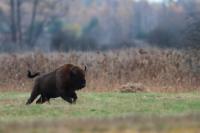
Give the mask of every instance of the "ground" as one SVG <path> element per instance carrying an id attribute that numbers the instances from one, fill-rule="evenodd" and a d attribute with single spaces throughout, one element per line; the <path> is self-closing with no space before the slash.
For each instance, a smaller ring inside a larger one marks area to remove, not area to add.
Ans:
<path id="1" fill-rule="evenodd" d="M 17 132 L 45 132 L 43 131 L 52 132 L 62 132 L 66 131 L 75 132 L 123 132 L 157 132 L 175 132 L 198 132 L 200 129 L 200 98 L 199 93 L 182 93 L 178 94 L 162 93 L 130 93 L 108 92 L 103 93 L 91 92 L 78 92 L 79 98 L 76 104 L 71 105 L 59 98 L 50 100 L 50 104 L 46 103 L 42 105 L 37 105 L 34 103 L 28 106 L 25 105 L 30 93 L 14 92 L 2 92 L 0 95 L 0 132 Z"/>

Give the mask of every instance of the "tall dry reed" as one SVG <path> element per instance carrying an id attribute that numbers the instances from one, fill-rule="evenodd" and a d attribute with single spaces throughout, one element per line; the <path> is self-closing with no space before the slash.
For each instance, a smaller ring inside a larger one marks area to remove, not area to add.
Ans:
<path id="1" fill-rule="evenodd" d="M 200 55 L 198 55 L 199 51 L 182 51 L 167 49 L 164 50 L 155 48 L 141 49 L 128 49 L 118 50 L 103 52 L 80 52 L 58 53 L 44 53 L 40 52 L 17 54 L 0 54 L 0 90 L 4 90 L 25 91 L 30 90 L 32 85 L 33 81 L 26 78 L 27 70 L 29 69 L 34 72 L 39 71 L 43 73 L 49 72 L 62 65 L 66 63 L 72 63 L 83 67 L 85 64 L 88 68 L 87 77 L 87 91 L 111 91 L 116 90 L 120 86 L 129 82 L 134 83 L 140 83 L 145 85 L 150 91 L 169 92 L 189 91 L 198 90 L 200 83 Z"/>

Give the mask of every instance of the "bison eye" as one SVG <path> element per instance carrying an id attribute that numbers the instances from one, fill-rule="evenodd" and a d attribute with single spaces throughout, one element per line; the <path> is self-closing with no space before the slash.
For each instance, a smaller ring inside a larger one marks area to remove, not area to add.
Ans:
<path id="1" fill-rule="evenodd" d="M 84 80 L 83 78 L 82 83 L 85 84 L 86 82 L 85 78 Z"/>
<path id="2" fill-rule="evenodd" d="M 75 77 L 76 75 L 77 74 L 73 71 L 71 71 L 70 74 L 71 77 Z"/>

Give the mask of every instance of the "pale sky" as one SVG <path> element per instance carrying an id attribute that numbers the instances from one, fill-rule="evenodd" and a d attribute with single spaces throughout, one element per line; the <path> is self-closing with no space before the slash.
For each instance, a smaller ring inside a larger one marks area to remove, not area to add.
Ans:
<path id="1" fill-rule="evenodd" d="M 161 2 L 163 0 L 150 0 L 148 1 L 155 2 Z"/>
<path id="2" fill-rule="evenodd" d="M 160 2 L 164 0 L 149 0 L 147 1 L 154 2 Z"/>

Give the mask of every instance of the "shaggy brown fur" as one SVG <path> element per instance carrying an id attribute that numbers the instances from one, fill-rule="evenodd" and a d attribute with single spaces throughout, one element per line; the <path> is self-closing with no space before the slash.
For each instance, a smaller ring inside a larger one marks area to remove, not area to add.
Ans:
<path id="1" fill-rule="evenodd" d="M 66 64 L 49 73 L 39 76 L 35 81 L 35 82 L 31 95 L 26 104 L 28 104 L 27 105 L 32 103 L 38 95 L 41 95 L 39 99 L 35 102 L 38 104 L 41 104 L 47 101 L 51 98 L 61 97 L 61 98 L 70 103 L 75 103 L 77 99 L 76 90 L 79 90 L 85 87 L 86 83 L 85 76 L 86 68 L 85 66 L 85 70 L 84 70 L 77 66 L 70 64 Z M 28 71 L 28 75 L 26 75 L 30 78 L 33 78 L 39 75 L 39 73 L 33 74 L 32 75 L 30 71 Z"/>

